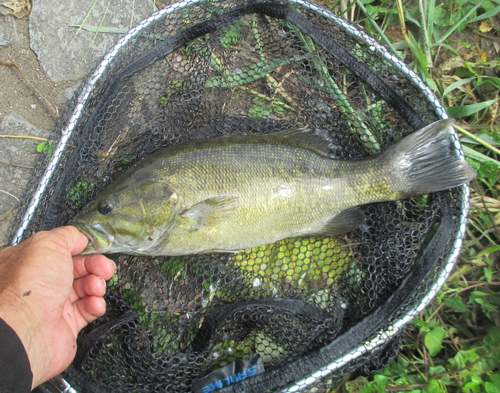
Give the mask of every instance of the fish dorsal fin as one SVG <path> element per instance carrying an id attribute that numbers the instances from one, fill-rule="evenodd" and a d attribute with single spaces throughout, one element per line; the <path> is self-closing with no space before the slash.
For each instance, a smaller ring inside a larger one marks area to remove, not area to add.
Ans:
<path id="1" fill-rule="evenodd" d="M 333 142 L 326 131 L 322 130 L 314 130 L 306 128 L 292 128 L 290 129 L 271 134 L 270 135 L 274 136 L 278 136 L 290 139 L 298 143 L 304 147 L 310 150 L 314 151 L 323 155 L 329 156 L 330 152 L 330 148 Z"/>
<path id="2" fill-rule="evenodd" d="M 335 236 L 343 234 L 351 231 L 357 228 L 364 223 L 365 217 L 362 211 L 357 207 L 353 207 L 342 211 L 338 213 L 333 216 L 325 223 L 323 227 L 313 233 L 308 233 L 307 236 Z"/>
<path id="3" fill-rule="evenodd" d="M 239 198 L 234 196 L 219 196 L 204 200 L 194 205 L 182 213 L 181 212 L 181 217 L 187 220 L 191 231 L 195 231 L 207 226 L 211 226 L 217 223 L 218 221 L 226 219 L 237 207 Z"/>

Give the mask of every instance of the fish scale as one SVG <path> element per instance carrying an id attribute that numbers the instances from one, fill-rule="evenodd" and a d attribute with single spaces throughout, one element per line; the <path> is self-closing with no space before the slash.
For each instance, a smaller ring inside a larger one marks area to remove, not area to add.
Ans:
<path id="1" fill-rule="evenodd" d="M 221 137 L 188 142 L 164 149 L 139 162 L 87 206 L 72 223 L 90 238 L 91 243 L 83 253 L 102 252 L 117 252 L 145 255 L 183 255 L 210 252 L 235 252 L 296 236 L 335 236 L 355 229 L 364 222 L 364 216 L 357 206 L 373 202 L 391 201 L 455 187 L 471 180 L 476 175 L 466 161 L 450 154 L 451 136 L 454 122 L 444 119 L 408 136 L 378 155 L 359 160 L 334 160 L 328 153 L 329 140 L 327 136 L 308 130 L 294 129 L 276 134 Z"/>

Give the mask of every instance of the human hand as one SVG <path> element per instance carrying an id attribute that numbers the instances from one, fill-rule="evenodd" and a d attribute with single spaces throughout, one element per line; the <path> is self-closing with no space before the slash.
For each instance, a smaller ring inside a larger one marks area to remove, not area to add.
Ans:
<path id="1" fill-rule="evenodd" d="M 27 352 L 33 375 L 32 388 L 57 375 L 69 366 L 76 353 L 76 338 L 81 329 L 105 313 L 106 305 L 103 297 L 106 290 L 105 280 L 111 279 L 116 267 L 114 262 L 101 255 L 77 256 L 88 244 L 88 239 L 74 227 L 66 226 L 47 232 L 39 232 L 20 244 L 0 251 L 0 317 L 17 333 Z"/>

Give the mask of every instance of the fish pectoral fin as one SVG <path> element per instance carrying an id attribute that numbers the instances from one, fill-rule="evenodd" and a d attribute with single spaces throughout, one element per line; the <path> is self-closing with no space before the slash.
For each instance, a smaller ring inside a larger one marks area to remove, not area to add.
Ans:
<path id="1" fill-rule="evenodd" d="M 194 205 L 182 213 L 181 217 L 188 222 L 190 232 L 191 231 L 195 231 L 205 227 L 212 226 L 218 222 L 228 218 L 237 207 L 239 198 L 232 196 L 220 196 L 204 200 Z"/>
<path id="2" fill-rule="evenodd" d="M 342 211 L 330 218 L 323 227 L 317 231 L 316 231 L 307 235 L 311 236 L 335 236 L 343 234 L 354 230 L 364 223 L 365 219 L 365 216 L 361 210 L 357 207 L 353 207 Z"/>

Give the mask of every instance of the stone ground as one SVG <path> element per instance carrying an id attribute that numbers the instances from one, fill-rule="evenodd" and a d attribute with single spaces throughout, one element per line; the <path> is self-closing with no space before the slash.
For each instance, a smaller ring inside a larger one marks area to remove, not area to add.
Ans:
<path id="1" fill-rule="evenodd" d="M 133 1 L 117 0 L 86 0 L 62 2 L 58 0 L 37 0 L 33 5 L 30 15 L 19 19 L 12 16 L 0 16 L 0 242 L 0 248 L 7 246 L 12 220 L 18 210 L 18 200 L 23 194 L 38 156 L 37 147 L 42 141 L 28 138 L 34 137 L 46 138 L 55 127 L 60 115 L 73 92 L 119 38 L 118 34 L 98 34 L 76 27 L 77 25 L 98 26 L 127 29 L 135 25 L 154 11 L 174 1 L 137 0 Z M 0 5 L 0 13 L 8 10 Z"/>

